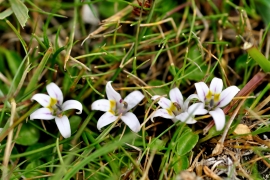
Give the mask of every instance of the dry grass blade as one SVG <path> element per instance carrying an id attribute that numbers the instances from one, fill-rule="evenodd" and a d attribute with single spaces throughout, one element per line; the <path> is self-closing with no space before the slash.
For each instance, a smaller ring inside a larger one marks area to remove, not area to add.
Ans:
<path id="1" fill-rule="evenodd" d="M 13 128 L 8 134 L 7 144 L 5 149 L 3 163 L 3 171 L 2 178 L 5 179 L 9 179 L 11 175 L 11 174 L 8 169 L 9 169 L 8 165 L 9 159 L 12 149 L 12 144 L 13 132 Z M 12 126 L 13 124 L 16 113 L 16 103 L 14 99 L 12 97 L 11 100 L 11 116 L 9 120 L 10 123 L 9 126 Z"/>

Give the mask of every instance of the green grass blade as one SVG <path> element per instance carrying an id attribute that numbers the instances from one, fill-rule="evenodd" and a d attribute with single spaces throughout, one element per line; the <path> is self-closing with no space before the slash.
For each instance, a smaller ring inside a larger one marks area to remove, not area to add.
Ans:
<path id="1" fill-rule="evenodd" d="M 104 155 L 110 152 L 111 152 L 122 145 L 126 142 L 127 142 L 133 138 L 134 138 L 134 134 L 129 134 L 125 136 L 120 140 L 118 141 L 113 141 L 107 144 L 101 148 L 97 150 L 83 160 L 79 163 L 74 166 L 67 172 L 63 178 L 63 180 L 68 180 L 72 178 L 77 172 L 87 164 L 92 161 L 96 158 L 100 156 Z M 53 180 L 56 179 L 55 177 Z"/>
<path id="2" fill-rule="evenodd" d="M 27 93 L 36 87 L 37 83 L 38 83 L 38 79 L 43 70 L 44 69 L 47 62 L 53 50 L 53 49 L 54 48 L 50 47 L 45 54 L 43 58 L 37 68 L 35 72 L 35 76 L 32 77 L 25 91 L 25 93 Z"/>
<path id="3" fill-rule="evenodd" d="M 248 54 L 256 61 L 263 70 L 263 71 L 267 73 L 268 72 L 270 72 L 270 63 L 268 59 L 266 59 L 266 57 L 254 46 L 250 43 L 246 42 L 244 45 L 244 49 L 247 50 Z"/>
<path id="4" fill-rule="evenodd" d="M 9 0 L 10 4 L 11 4 L 11 8 L 15 15 L 21 26 L 24 27 L 26 23 L 28 18 L 29 18 L 28 13 L 29 10 L 28 9 L 23 3 L 21 0 Z"/>

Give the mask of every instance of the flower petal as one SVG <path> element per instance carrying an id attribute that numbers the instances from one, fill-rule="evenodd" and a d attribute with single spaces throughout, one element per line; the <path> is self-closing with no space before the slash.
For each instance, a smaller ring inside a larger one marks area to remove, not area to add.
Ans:
<path id="1" fill-rule="evenodd" d="M 55 121 L 58 128 L 61 134 L 64 138 L 69 138 L 71 135 L 71 129 L 69 120 L 67 116 L 65 115 L 61 116 L 63 117 L 55 117 Z"/>
<path id="2" fill-rule="evenodd" d="M 214 77 L 211 82 L 210 85 L 210 91 L 215 94 L 220 94 L 222 90 L 223 86 L 223 82 L 222 79 Z"/>
<path id="3" fill-rule="evenodd" d="M 131 109 L 137 105 L 144 97 L 144 95 L 139 91 L 134 91 L 132 92 L 126 96 L 124 100 L 128 105 L 127 109 L 126 109 L 127 111 Z"/>
<path id="4" fill-rule="evenodd" d="M 107 112 L 111 110 L 113 104 L 109 101 L 111 100 L 103 99 L 99 99 L 101 100 L 97 100 L 92 103 L 91 108 L 93 110 L 99 110 L 105 112 Z M 114 102 L 114 107 L 113 107 L 115 110 L 115 104 Z"/>
<path id="5" fill-rule="evenodd" d="M 155 111 L 151 117 L 152 121 L 154 117 L 162 117 L 168 119 L 173 119 L 175 116 L 167 110 L 165 109 L 159 109 Z"/>
<path id="6" fill-rule="evenodd" d="M 83 109 L 82 105 L 79 101 L 75 100 L 67 100 L 69 101 L 65 101 L 62 105 L 62 110 L 64 111 L 72 109 L 76 109 L 80 111 L 75 113 L 77 114 L 81 114 L 82 112 L 82 107 Z"/>
<path id="7" fill-rule="evenodd" d="M 125 113 L 125 114 L 121 116 L 122 121 L 134 132 L 136 133 L 140 131 L 140 124 L 138 119 L 132 112 L 129 112 Z"/>
<path id="8" fill-rule="evenodd" d="M 122 99 L 119 93 L 116 92 L 113 88 L 111 84 L 112 81 L 108 81 L 110 82 L 107 82 L 106 87 L 106 93 L 109 100 L 113 100 L 116 101 L 117 104 L 120 103 L 121 98 Z"/>
<path id="9" fill-rule="evenodd" d="M 155 95 L 151 97 L 152 100 L 156 100 L 158 98 L 162 96 L 159 95 Z"/>
<path id="10" fill-rule="evenodd" d="M 171 89 L 169 93 L 170 100 L 173 102 L 177 102 L 181 107 L 182 109 L 184 108 L 183 105 L 184 105 L 183 101 L 183 97 L 179 89 L 175 87 L 176 88 Z"/>
<path id="11" fill-rule="evenodd" d="M 118 117 L 119 116 L 114 116 L 112 113 L 108 112 L 107 112 L 103 114 L 99 119 L 97 123 L 97 129 L 99 130 L 103 127 L 115 121 Z"/>
<path id="12" fill-rule="evenodd" d="M 88 4 L 84 4 L 82 7 L 82 19 L 84 23 L 88 23 L 92 25 L 98 25 L 100 21 L 98 17 L 98 12 L 96 6 L 92 5 L 91 8 L 90 8 Z"/>
<path id="13" fill-rule="evenodd" d="M 192 99 L 196 99 L 199 100 L 199 98 L 197 94 L 193 94 L 191 95 L 185 100 L 183 110 L 186 111 L 187 111 L 189 104 L 189 103 Z"/>
<path id="14" fill-rule="evenodd" d="M 208 94 L 209 90 L 208 86 L 203 82 L 197 82 L 199 83 L 195 83 L 195 87 L 200 101 L 201 100 L 203 102 L 205 102 L 206 95 Z"/>
<path id="15" fill-rule="evenodd" d="M 193 124 L 197 122 L 192 116 L 192 115 L 187 112 L 184 112 L 180 114 L 175 117 L 177 119 L 181 121 L 181 122 L 185 122 L 187 124 Z"/>
<path id="16" fill-rule="evenodd" d="M 204 108 L 204 103 L 195 103 L 191 105 L 188 109 L 188 113 L 192 115 L 203 115 L 208 113 L 209 112 L 205 109 Z"/>
<path id="17" fill-rule="evenodd" d="M 155 101 L 158 99 L 159 99 L 157 102 L 159 101 L 162 96 L 158 95 L 155 95 L 150 98 Z"/>
<path id="18" fill-rule="evenodd" d="M 32 100 L 34 100 L 38 102 L 38 103 L 44 107 L 48 107 L 49 106 L 51 101 L 51 97 L 45 94 L 43 94 L 37 93 L 39 94 L 35 94 L 31 99 Z"/>
<path id="19" fill-rule="evenodd" d="M 46 86 L 47 91 L 50 96 L 51 97 L 56 99 L 58 104 L 61 105 L 62 105 L 63 101 L 63 94 L 60 88 L 54 83 L 51 83 Z"/>
<path id="20" fill-rule="evenodd" d="M 216 108 L 212 111 L 209 111 L 209 113 L 213 118 L 216 126 L 216 130 L 219 131 L 223 129 L 225 124 L 225 115 L 222 109 L 218 108 Z"/>
<path id="21" fill-rule="evenodd" d="M 231 86 L 222 91 L 220 95 L 220 99 L 217 105 L 217 107 L 223 107 L 227 105 L 234 97 L 240 90 L 238 87 L 235 86 Z"/>
<path id="22" fill-rule="evenodd" d="M 30 120 L 37 119 L 47 120 L 51 120 L 55 118 L 55 116 L 53 116 L 51 110 L 48 108 L 41 108 L 39 109 L 38 109 L 31 114 L 30 116 Z"/>
<path id="23" fill-rule="evenodd" d="M 161 97 L 159 101 L 158 102 L 159 105 L 164 109 L 170 108 L 171 107 L 173 103 L 168 99 L 164 97 Z"/>

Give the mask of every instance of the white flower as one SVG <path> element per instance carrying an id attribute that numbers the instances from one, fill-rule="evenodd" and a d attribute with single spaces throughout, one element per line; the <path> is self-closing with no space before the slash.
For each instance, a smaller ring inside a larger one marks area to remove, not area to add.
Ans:
<path id="1" fill-rule="evenodd" d="M 90 6 L 88 4 L 84 4 L 82 7 L 82 18 L 83 22 L 93 25 L 95 25 L 95 26 L 99 24 L 100 21 L 98 17 L 98 12 L 96 6 L 92 5 L 90 9 Z"/>
<path id="2" fill-rule="evenodd" d="M 208 87 L 204 82 L 201 82 L 195 83 L 195 85 L 199 99 L 205 107 L 209 112 L 209 113 L 213 118 L 216 126 L 216 130 L 220 131 L 221 130 L 222 130 L 225 124 L 225 115 L 222 109 L 220 109 L 228 104 L 240 90 L 239 88 L 235 86 L 231 86 L 222 91 L 223 87 L 223 83 L 221 79 L 217 77 L 213 78 L 210 84 L 210 90 Z"/>
<path id="3" fill-rule="evenodd" d="M 30 120 L 37 119 L 50 120 L 54 119 L 61 134 L 64 138 L 67 138 L 71 136 L 71 129 L 68 117 L 67 116 L 63 114 L 64 111 L 72 109 L 76 109 L 80 111 L 76 113 L 81 115 L 82 111 L 82 105 L 79 101 L 75 100 L 71 100 L 65 101 L 63 104 L 63 96 L 62 92 L 58 86 L 54 83 L 51 83 L 46 86 L 47 91 L 49 95 L 43 94 L 35 94 L 31 99 L 31 100 L 35 100 L 44 107 L 39 109 L 38 109 L 31 114 L 30 116 Z"/>
<path id="4" fill-rule="evenodd" d="M 131 109 L 137 105 L 144 97 L 144 95 L 139 91 L 134 91 L 127 95 L 125 99 L 122 99 L 119 93 L 118 93 L 113 89 L 111 85 L 111 81 L 106 84 L 106 92 L 108 100 L 106 99 L 101 99 L 94 102 L 93 102 L 91 106 L 92 110 L 98 110 L 106 112 L 99 118 L 97 125 L 97 127 L 99 130 L 103 127 L 117 120 L 118 116 L 121 115 L 121 119 L 131 130 L 135 132 L 139 132 L 140 130 L 140 125 L 139 121 L 135 115 L 131 112 L 127 112 Z"/>
<path id="5" fill-rule="evenodd" d="M 158 104 L 164 109 L 159 109 L 155 111 L 151 118 L 158 117 L 162 117 L 168 119 L 172 119 L 174 123 L 178 120 L 179 120 L 188 124 L 193 124 L 197 122 L 194 118 L 195 115 L 202 115 L 207 113 L 207 110 L 204 109 L 204 105 L 200 103 L 195 103 L 189 107 L 188 106 L 191 99 L 198 99 L 198 96 L 195 94 L 190 95 L 185 101 L 183 101 L 183 97 L 179 89 L 178 88 L 174 88 L 170 90 L 169 94 L 170 100 L 164 97 L 159 97 L 161 96 L 156 95 L 151 98 L 154 100 L 160 98 L 158 102 Z"/>

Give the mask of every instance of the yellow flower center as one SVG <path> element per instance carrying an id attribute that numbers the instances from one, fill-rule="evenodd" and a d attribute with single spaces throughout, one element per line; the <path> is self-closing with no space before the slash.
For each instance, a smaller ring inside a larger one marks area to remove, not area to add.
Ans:
<path id="1" fill-rule="evenodd" d="M 206 96 L 206 105 L 208 105 L 209 110 L 214 108 L 220 100 L 220 93 L 214 93 L 209 90 Z"/>
<path id="2" fill-rule="evenodd" d="M 206 96 L 206 98 L 209 102 L 211 100 L 212 96 L 212 92 L 209 90 Z"/>
<path id="3" fill-rule="evenodd" d="M 110 112 L 114 115 L 120 115 L 121 113 L 124 114 L 127 112 L 128 105 L 129 104 L 121 99 L 118 104 L 117 104 L 115 100 L 109 100 L 110 104 L 109 112 Z"/>
<path id="4" fill-rule="evenodd" d="M 53 98 L 50 98 L 50 101 L 48 106 L 47 107 L 47 108 L 52 109 L 57 103 L 57 99 Z"/>
<path id="5" fill-rule="evenodd" d="M 57 99 L 53 98 L 50 98 L 50 101 L 48 107 L 47 105 L 48 110 L 49 108 L 50 110 L 54 116 L 61 117 L 62 117 L 62 107 L 58 104 L 57 103 Z"/>
<path id="6" fill-rule="evenodd" d="M 181 109 L 180 105 L 176 102 L 172 102 L 174 103 L 171 103 L 170 107 L 166 109 L 168 111 L 169 115 L 171 115 L 172 117 L 172 115 L 176 116 L 182 112 Z"/>
<path id="7" fill-rule="evenodd" d="M 109 112 L 113 114 L 114 115 L 115 115 L 116 101 L 112 100 L 108 101 L 110 102 L 110 107 Z"/>
<path id="8" fill-rule="evenodd" d="M 216 102 L 217 103 L 220 99 L 220 94 L 214 94 L 214 102 Z"/>

